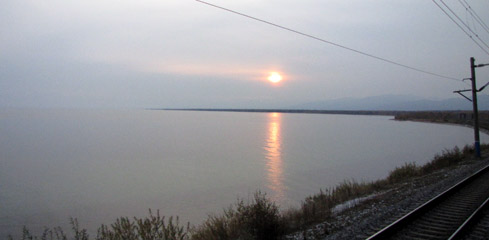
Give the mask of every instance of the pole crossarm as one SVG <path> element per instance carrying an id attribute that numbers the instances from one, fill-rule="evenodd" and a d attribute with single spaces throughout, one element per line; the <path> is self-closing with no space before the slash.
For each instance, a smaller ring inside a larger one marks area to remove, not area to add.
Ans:
<path id="1" fill-rule="evenodd" d="M 480 92 L 486 87 L 489 85 L 489 82 L 487 83 L 481 87 L 478 91 L 479 92 Z"/>
<path id="2" fill-rule="evenodd" d="M 480 67 L 489 66 L 489 64 L 479 64 L 477 65 L 473 66 L 475 67 Z"/>
<path id="3" fill-rule="evenodd" d="M 472 102 L 472 99 L 471 99 L 463 94 L 461 93 L 463 92 L 472 91 L 468 89 L 465 90 L 462 90 L 454 91 L 454 93 L 457 93 L 469 101 Z"/>

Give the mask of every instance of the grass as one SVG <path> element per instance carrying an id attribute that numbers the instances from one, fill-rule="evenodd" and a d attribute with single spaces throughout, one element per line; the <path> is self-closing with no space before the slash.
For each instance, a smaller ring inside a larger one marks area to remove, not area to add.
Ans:
<path id="1" fill-rule="evenodd" d="M 118 218 L 114 223 L 109 226 L 105 225 L 101 225 L 95 239 L 100 240 L 118 240 L 122 239 L 127 240 L 185 240 L 189 239 L 189 223 L 186 228 L 180 224 L 177 217 L 175 222 L 171 216 L 166 223 L 165 218 L 160 215 L 158 210 L 155 216 L 150 209 L 149 211 L 149 217 L 128 219 L 130 218 L 124 217 Z M 88 240 L 90 239 L 86 229 L 80 229 L 78 223 L 77 219 L 71 218 L 70 223 L 72 227 L 72 236 L 71 238 L 59 227 L 51 229 L 47 228 L 44 230 L 41 236 L 33 236 L 24 225 L 21 240 L 66 240 L 70 239 L 77 240 Z M 13 237 L 9 236 L 8 239 L 13 240 Z"/>
<path id="2" fill-rule="evenodd" d="M 222 214 L 210 216 L 205 222 L 198 226 L 190 227 L 189 223 L 182 225 L 177 218 L 170 217 L 167 221 L 160 215 L 159 211 L 154 215 L 150 209 L 148 217 L 130 219 L 123 216 L 110 225 L 102 225 L 98 230 L 95 240 L 113 240 L 117 239 L 140 240 L 187 240 L 214 239 L 225 240 L 229 239 L 252 240 L 276 240 L 283 239 L 285 234 L 298 231 L 304 231 L 313 224 L 325 221 L 333 217 L 332 209 L 337 205 L 356 198 L 367 196 L 386 189 L 403 182 L 432 173 L 441 169 L 453 167 L 470 158 L 474 152 L 473 148 L 466 146 L 461 150 L 457 147 L 450 150 L 445 150 L 440 154 L 435 155 L 431 161 L 421 166 L 411 163 L 406 163 L 402 166 L 395 169 L 384 179 L 370 182 L 358 182 L 354 180 L 346 180 L 334 188 L 322 190 L 317 194 L 307 197 L 298 208 L 291 209 L 281 212 L 276 204 L 269 199 L 264 193 L 256 192 L 253 199 L 247 203 L 239 199 L 235 204 L 224 210 Z M 68 238 L 67 234 L 59 227 L 45 230 L 41 236 L 33 236 L 25 226 L 23 229 L 22 240 L 90 240 L 89 235 L 85 229 L 80 229 L 76 219 L 70 219 L 72 230 L 72 237 Z M 481 150 L 489 150 L 489 145 L 482 145 Z M 14 240 L 10 235 L 9 239 Z"/>
<path id="3" fill-rule="evenodd" d="M 418 177 L 432 173 L 438 170 L 455 166 L 474 155 L 474 148 L 467 145 L 461 150 L 457 147 L 451 149 L 447 149 L 443 150 L 441 154 L 436 154 L 433 159 L 429 162 L 421 166 L 417 166 L 414 162 L 412 163 L 406 163 L 402 166 L 397 168 L 390 172 L 389 176 L 386 178 L 387 182 L 392 184 L 402 182 L 410 179 L 414 177 Z M 481 150 L 484 151 L 489 149 L 489 145 L 486 144 L 481 145 Z"/>
<path id="4" fill-rule="evenodd" d="M 251 203 L 245 203 L 240 199 L 235 205 L 224 211 L 223 215 L 210 217 L 199 227 L 194 229 L 192 233 L 192 239 L 242 239 L 275 240 L 280 239 L 287 231 L 287 223 L 280 213 L 277 205 L 260 192 L 256 192 Z"/>

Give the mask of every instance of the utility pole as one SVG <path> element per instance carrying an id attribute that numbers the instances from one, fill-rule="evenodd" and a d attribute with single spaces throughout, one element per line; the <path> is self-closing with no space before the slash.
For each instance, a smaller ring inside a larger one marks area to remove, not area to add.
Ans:
<path id="1" fill-rule="evenodd" d="M 473 109 L 474 131 L 474 141 L 475 155 L 477 158 L 481 158 L 480 145 L 479 122 L 478 109 L 477 96 L 477 92 L 479 92 L 489 85 L 489 82 L 479 89 L 476 88 L 476 79 L 475 68 L 480 67 L 489 66 L 489 64 L 483 64 L 475 65 L 475 60 L 472 56 L 470 59 L 471 74 L 471 78 L 469 78 L 471 81 L 472 85 L 472 89 L 470 91 L 469 89 L 454 91 L 454 93 L 457 93 L 473 103 Z M 461 93 L 463 92 L 467 92 L 469 91 L 473 92 L 472 93 L 472 99 L 469 98 L 463 94 Z"/>
<path id="2" fill-rule="evenodd" d="M 475 154 L 477 158 L 481 158 L 480 147 L 480 141 L 479 126 L 478 109 L 477 96 L 476 79 L 475 70 L 476 66 L 475 65 L 475 61 L 474 57 L 471 57 L 470 60 L 471 71 L 472 93 L 473 112 L 474 122 L 474 137 L 475 143 L 474 141 Z"/>

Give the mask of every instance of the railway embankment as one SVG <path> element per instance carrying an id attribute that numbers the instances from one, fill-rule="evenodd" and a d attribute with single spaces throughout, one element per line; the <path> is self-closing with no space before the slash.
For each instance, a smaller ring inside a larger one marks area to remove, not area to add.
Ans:
<path id="1" fill-rule="evenodd" d="M 406 214 L 454 185 L 489 164 L 489 152 L 486 150 L 483 154 L 483 159 L 476 159 L 472 157 L 468 157 L 462 161 L 449 167 L 439 169 L 430 173 L 412 177 L 393 185 L 389 188 L 376 193 L 369 197 L 360 199 L 341 211 L 337 212 L 328 220 L 304 231 L 289 236 L 289 239 L 304 239 L 304 234 L 306 234 L 308 239 L 365 239 Z M 489 231 L 486 236 L 489 238 Z M 409 163 L 405 167 L 409 167 Z"/>

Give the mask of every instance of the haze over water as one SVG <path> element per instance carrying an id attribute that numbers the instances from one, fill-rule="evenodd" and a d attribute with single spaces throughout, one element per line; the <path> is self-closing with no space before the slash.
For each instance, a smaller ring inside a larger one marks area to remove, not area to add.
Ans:
<path id="1" fill-rule="evenodd" d="M 160 209 L 162 215 L 179 215 L 182 220 L 197 224 L 209 214 L 220 214 L 222 209 L 235 202 L 238 197 L 249 199 L 256 190 L 261 190 L 283 207 L 296 206 L 307 196 L 325 188 L 331 187 L 346 179 L 373 180 L 384 177 L 397 166 L 413 161 L 422 164 L 444 149 L 473 143 L 472 129 L 460 126 L 391 121 L 393 117 L 307 114 L 212 112 L 126 110 L 0 110 L 0 119 L 0 233 L 2 238 L 9 233 L 20 233 L 23 225 L 37 231 L 46 226 L 66 226 L 69 216 L 78 218 L 81 226 L 93 231 L 102 223 L 108 224 L 120 216 L 146 216 L 148 209 Z M 488 142 L 488 136 L 482 133 L 482 142 Z"/>

